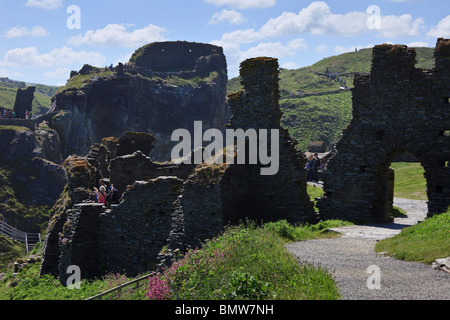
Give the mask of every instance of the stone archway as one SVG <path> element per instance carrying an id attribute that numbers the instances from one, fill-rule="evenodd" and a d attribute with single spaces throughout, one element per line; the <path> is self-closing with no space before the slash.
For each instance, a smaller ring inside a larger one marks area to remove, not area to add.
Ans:
<path id="1" fill-rule="evenodd" d="M 375 167 L 375 173 L 374 177 L 375 183 L 375 195 L 372 206 L 372 220 L 379 222 L 383 222 L 393 220 L 392 215 L 394 199 L 396 172 L 391 167 L 392 163 L 407 153 L 411 159 L 412 157 L 416 163 L 420 163 L 419 158 L 404 148 L 397 148 L 387 153 L 385 157 L 379 157 L 383 160 Z"/>
<path id="2" fill-rule="evenodd" d="M 445 212 L 450 205 L 450 138 L 447 133 L 450 126 L 450 109 L 449 105 L 450 89 L 450 40 L 439 39 L 435 51 L 435 66 L 433 70 L 415 69 L 416 55 L 414 49 L 399 45 L 381 45 L 374 47 L 372 69 L 370 75 L 359 75 L 355 77 L 355 87 L 353 91 L 353 120 L 336 146 L 336 153 L 330 161 L 328 169 L 323 178 L 325 195 L 318 203 L 320 214 L 326 218 L 339 218 L 351 220 L 370 219 L 380 221 L 389 220 L 388 210 L 390 198 L 388 181 L 393 179 L 389 175 L 389 166 L 396 156 L 406 152 L 413 154 L 419 161 L 425 170 L 425 174 L 429 204 L 429 216 Z"/>

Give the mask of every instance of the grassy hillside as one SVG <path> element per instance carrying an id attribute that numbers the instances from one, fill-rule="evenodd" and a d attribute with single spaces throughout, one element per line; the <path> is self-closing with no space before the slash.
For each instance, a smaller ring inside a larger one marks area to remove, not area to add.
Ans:
<path id="1" fill-rule="evenodd" d="M 424 177 L 425 172 L 423 168 L 420 163 L 392 163 L 391 168 L 395 170 L 395 197 L 399 198 L 417 200 L 427 200 L 426 185 L 426 181 Z"/>
<path id="2" fill-rule="evenodd" d="M 36 115 L 41 114 L 45 114 L 51 106 L 51 99 L 56 92 L 58 87 L 47 86 L 40 84 L 30 84 L 29 86 L 36 86 L 36 91 L 34 95 L 33 108 L 33 113 Z M 13 109 L 15 104 L 16 94 L 18 89 L 25 89 L 28 87 L 26 83 L 16 81 L 11 83 L 0 82 L 0 106 L 9 109 Z"/>
<path id="3" fill-rule="evenodd" d="M 354 75 L 360 73 L 369 73 L 371 68 L 372 49 L 366 49 L 356 52 L 352 52 L 323 59 L 311 66 L 295 70 L 280 69 L 280 87 L 281 95 L 280 106 L 284 114 L 282 125 L 288 129 L 291 135 L 299 141 L 299 150 L 306 151 L 310 141 L 324 141 L 329 143 L 339 139 L 343 129 L 348 126 L 352 116 L 352 95 L 350 90 L 353 86 Z M 417 68 L 431 69 L 433 65 L 433 48 L 415 48 L 417 55 Z M 229 80 L 228 93 L 242 90 L 239 77 Z M 329 77 L 329 73 L 337 73 L 338 78 L 342 78 L 348 88 L 347 90 L 341 90 L 342 85 L 340 81 Z"/>
<path id="4" fill-rule="evenodd" d="M 444 258 L 450 255 L 450 210 L 446 213 L 435 216 L 417 225 L 405 229 L 397 236 L 378 242 L 375 248 L 377 252 L 387 252 L 387 254 L 401 260 L 421 262 L 431 264 L 434 260 Z"/>

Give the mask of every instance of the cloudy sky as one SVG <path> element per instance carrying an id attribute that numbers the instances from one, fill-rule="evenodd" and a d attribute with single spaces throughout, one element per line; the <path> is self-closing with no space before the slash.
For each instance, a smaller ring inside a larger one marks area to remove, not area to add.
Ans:
<path id="1" fill-rule="evenodd" d="M 278 57 L 281 66 L 290 69 L 311 65 L 323 58 L 383 43 L 390 43 L 434 47 L 438 37 L 450 38 L 450 2 L 446 0 L 362 0 L 358 1 L 336 0 L 313 1 L 299 0 L 127 0 L 0 0 L 0 76 L 35 83 L 54 85 L 65 84 L 71 70 L 78 70 L 86 63 L 100 67 L 119 62 L 127 62 L 132 53 L 141 46 L 151 42 L 182 40 L 216 44 L 224 47 L 228 62 L 230 79 L 238 74 L 239 63 L 248 58 L 260 56 Z"/>

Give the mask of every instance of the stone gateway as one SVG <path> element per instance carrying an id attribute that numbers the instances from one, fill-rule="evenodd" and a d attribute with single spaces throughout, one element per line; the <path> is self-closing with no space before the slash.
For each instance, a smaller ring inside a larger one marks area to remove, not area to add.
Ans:
<path id="1" fill-rule="evenodd" d="M 425 170 L 430 215 L 444 213 L 450 204 L 450 117 L 450 40 L 439 39 L 434 53 L 435 65 L 433 70 L 415 69 L 416 54 L 414 49 L 399 45 L 379 45 L 374 48 L 371 74 L 356 76 L 353 92 L 353 119 L 336 146 L 336 154 L 330 161 L 324 180 L 325 196 L 320 200 L 318 205 L 321 215 L 327 218 L 358 219 L 368 218 L 378 221 L 390 220 L 392 205 L 388 181 L 393 179 L 389 169 L 391 162 L 404 153 L 412 154 L 422 165 Z"/>

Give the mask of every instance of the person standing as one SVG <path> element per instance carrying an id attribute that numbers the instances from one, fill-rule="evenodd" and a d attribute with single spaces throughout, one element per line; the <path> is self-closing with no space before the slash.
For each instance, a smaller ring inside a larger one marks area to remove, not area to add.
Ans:
<path id="1" fill-rule="evenodd" d="M 313 171 L 312 177 L 312 181 L 316 183 L 318 182 L 318 172 L 320 165 L 320 160 L 318 156 L 318 153 L 315 153 L 313 159 L 312 171 Z"/>

